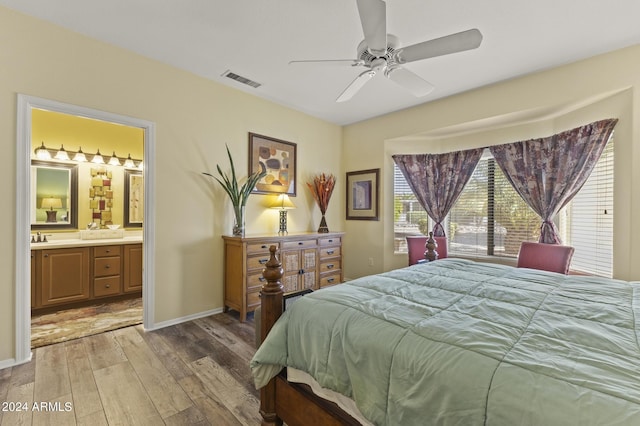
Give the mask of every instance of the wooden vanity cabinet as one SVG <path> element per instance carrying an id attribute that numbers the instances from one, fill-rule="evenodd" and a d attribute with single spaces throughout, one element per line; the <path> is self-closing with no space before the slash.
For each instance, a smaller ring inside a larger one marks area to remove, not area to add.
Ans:
<path id="1" fill-rule="evenodd" d="M 69 247 L 54 249 L 37 249 L 31 251 L 31 309 L 38 309 L 52 307 L 61 308 L 72 307 L 80 302 L 89 303 L 115 296 L 134 295 L 142 291 L 142 244 L 115 244 L 100 246 Z"/>
<path id="2" fill-rule="evenodd" d="M 121 245 L 113 245 L 111 246 L 99 246 L 93 247 L 93 294 L 95 298 L 109 296 L 120 294 L 122 290 L 121 249 Z"/>
<path id="3" fill-rule="evenodd" d="M 123 292 L 128 293 L 142 290 L 143 264 L 143 249 L 142 244 L 132 244 L 123 246 L 124 251 L 123 268 Z"/>
<path id="4" fill-rule="evenodd" d="M 269 247 L 275 244 L 284 272 L 282 282 L 285 293 L 310 288 L 316 290 L 322 287 L 341 283 L 343 279 L 342 266 L 342 233 L 297 233 L 277 236 L 248 236 L 244 237 L 224 236 L 224 309 L 237 310 L 240 314 L 240 321 L 245 322 L 247 313 L 254 311 L 260 304 L 260 293 L 264 280 L 262 272 L 270 256 Z"/>
<path id="5" fill-rule="evenodd" d="M 54 305 L 87 300 L 90 298 L 90 261 L 90 249 L 86 247 L 78 247 L 76 248 L 48 249 L 40 251 L 40 286 L 41 293 L 40 306 L 44 307 Z"/>

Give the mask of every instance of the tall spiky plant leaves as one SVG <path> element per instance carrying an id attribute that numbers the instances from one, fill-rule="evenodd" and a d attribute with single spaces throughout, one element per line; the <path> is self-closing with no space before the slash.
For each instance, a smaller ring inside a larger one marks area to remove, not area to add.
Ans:
<path id="1" fill-rule="evenodd" d="M 248 198 L 260 179 L 267 175 L 265 172 L 255 173 L 249 176 L 243 185 L 239 187 L 232 156 L 227 145 L 226 147 L 231 169 L 231 177 L 224 173 L 219 165 L 216 166 L 220 178 L 206 172 L 202 173 L 213 178 L 220 184 L 229 196 L 234 207 L 242 206 L 246 206 Z"/>

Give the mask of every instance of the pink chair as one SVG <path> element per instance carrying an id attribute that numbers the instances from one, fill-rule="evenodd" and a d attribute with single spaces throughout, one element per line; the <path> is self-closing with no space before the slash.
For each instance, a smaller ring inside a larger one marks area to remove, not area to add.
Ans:
<path id="1" fill-rule="evenodd" d="M 564 274 L 568 274 L 572 257 L 574 252 L 574 247 L 552 244 L 548 244 L 532 242 L 522 242 L 519 252 L 518 257 L 517 267 L 522 268 L 527 268 L 550 271 Z"/>
<path id="2" fill-rule="evenodd" d="M 409 265 L 413 265 L 426 258 L 424 254 L 426 250 L 426 244 L 428 237 L 422 235 L 406 236 L 409 259 Z M 448 254 L 446 237 L 433 237 L 437 244 L 438 259 L 446 258 Z"/>

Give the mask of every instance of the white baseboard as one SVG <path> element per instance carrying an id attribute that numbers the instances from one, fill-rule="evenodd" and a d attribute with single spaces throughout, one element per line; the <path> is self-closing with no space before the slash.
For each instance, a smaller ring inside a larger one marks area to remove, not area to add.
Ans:
<path id="1" fill-rule="evenodd" d="M 207 311 L 204 311 L 199 313 L 193 314 L 186 316 L 165 321 L 156 323 L 150 328 L 145 328 L 145 331 L 152 331 L 190 321 L 196 319 L 206 317 L 211 315 L 218 314 L 223 312 L 223 308 L 218 308 Z"/>
<path id="2" fill-rule="evenodd" d="M 20 362 L 16 362 L 16 358 L 12 358 L 0 361 L 0 370 L 7 368 L 12 367 L 29 362 L 31 361 L 32 357 L 32 353 L 30 353 L 28 359 L 24 361 Z"/>

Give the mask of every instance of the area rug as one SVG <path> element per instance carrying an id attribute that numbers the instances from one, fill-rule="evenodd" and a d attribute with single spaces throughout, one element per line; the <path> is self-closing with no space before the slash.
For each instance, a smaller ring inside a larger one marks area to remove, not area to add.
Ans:
<path id="1" fill-rule="evenodd" d="M 143 310 L 141 297 L 117 302 L 65 310 L 54 313 L 33 316 L 31 324 L 31 347 L 35 348 L 117 329 L 128 326 L 142 323 Z"/>

